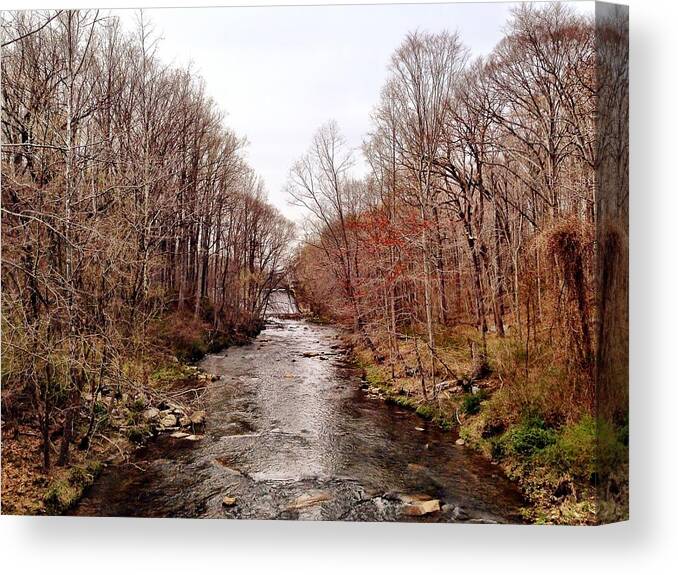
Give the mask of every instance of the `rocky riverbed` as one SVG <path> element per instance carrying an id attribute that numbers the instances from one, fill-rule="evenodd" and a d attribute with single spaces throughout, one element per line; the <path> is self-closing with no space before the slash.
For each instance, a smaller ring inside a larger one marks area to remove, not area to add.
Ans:
<path id="1" fill-rule="evenodd" d="M 199 367 L 216 377 L 206 385 L 204 413 L 177 413 L 170 405 L 161 413 L 146 414 L 168 431 L 139 451 L 132 464 L 110 466 L 76 508 L 74 514 L 101 516 L 204 517 L 219 518 L 458 522 L 520 522 L 520 508 L 524 503 L 516 487 L 502 475 L 498 468 L 458 443 L 454 432 L 444 432 L 410 412 L 383 402 L 361 386 L 360 374 L 350 362 L 335 327 L 315 325 L 302 320 L 273 320 L 252 344 L 208 356 Z"/>

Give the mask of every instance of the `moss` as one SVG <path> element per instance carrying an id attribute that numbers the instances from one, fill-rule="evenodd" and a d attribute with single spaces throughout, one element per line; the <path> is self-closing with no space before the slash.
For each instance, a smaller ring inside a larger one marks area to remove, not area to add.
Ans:
<path id="1" fill-rule="evenodd" d="M 44 496 L 44 501 L 48 514 L 53 515 L 58 515 L 63 513 L 77 502 L 79 495 L 79 490 L 74 486 L 65 478 L 52 480 Z"/>
<path id="2" fill-rule="evenodd" d="M 187 376 L 181 366 L 177 364 L 164 364 L 155 369 L 150 375 L 149 378 L 153 383 L 166 383 L 181 380 Z M 143 410 L 145 405 L 140 409 Z"/>
<path id="3" fill-rule="evenodd" d="M 128 439 L 134 443 L 139 444 L 143 443 L 151 434 L 150 429 L 148 425 L 133 425 L 126 430 L 126 434 Z"/>
<path id="4" fill-rule="evenodd" d="M 96 461 L 91 461 L 81 465 L 76 465 L 69 469 L 62 472 L 51 480 L 48 486 L 43 499 L 47 513 L 53 515 L 60 515 L 65 513 L 71 509 L 80 499 L 88 487 L 92 485 L 103 468 L 103 463 Z"/>
<path id="5" fill-rule="evenodd" d="M 365 372 L 365 377 L 366 381 L 372 385 L 378 386 L 382 386 L 387 380 L 383 368 L 375 365 L 371 365 L 367 364 L 363 368 Z"/>
<path id="6" fill-rule="evenodd" d="M 407 396 L 397 395 L 388 395 L 385 400 L 388 403 L 400 406 L 407 409 L 416 410 L 417 408 L 417 403 L 414 399 Z"/>
<path id="7" fill-rule="evenodd" d="M 386 393 L 385 402 L 394 405 L 413 411 L 419 416 L 434 423 L 444 430 L 450 430 L 453 426 L 452 420 L 448 418 L 443 410 L 432 404 L 422 403 L 415 397 L 393 392 L 387 384 L 382 383 L 377 385 L 373 381 L 373 384 L 381 388 Z"/>
<path id="8" fill-rule="evenodd" d="M 416 407 L 416 414 L 425 419 L 430 420 L 434 418 L 435 412 L 434 408 L 429 405 L 423 404 Z"/>

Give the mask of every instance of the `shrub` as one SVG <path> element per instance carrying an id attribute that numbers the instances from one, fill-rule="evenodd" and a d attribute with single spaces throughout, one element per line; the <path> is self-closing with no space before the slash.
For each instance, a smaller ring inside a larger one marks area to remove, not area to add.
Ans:
<path id="1" fill-rule="evenodd" d="M 494 460 L 501 459 L 506 455 L 504 446 L 504 442 L 499 438 L 491 438 L 489 441 L 489 447 L 490 457 Z"/>
<path id="2" fill-rule="evenodd" d="M 629 447 L 629 424 L 627 420 L 619 429 L 618 434 L 618 439 L 625 447 Z"/>
<path id="3" fill-rule="evenodd" d="M 506 425 L 504 421 L 489 416 L 484 418 L 479 427 L 480 435 L 484 439 L 495 437 L 505 432 L 506 430 Z"/>
<path id="4" fill-rule="evenodd" d="M 231 345 L 234 338 L 228 333 L 224 331 L 216 331 L 210 334 L 209 341 L 207 348 L 208 353 L 216 353 Z"/>
<path id="5" fill-rule="evenodd" d="M 160 340 L 166 345 L 172 349 L 178 359 L 183 362 L 195 362 L 201 359 L 207 352 L 208 348 L 205 336 L 208 330 L 208 325 L 188 312 L 175 312 L 166 316 L 159 321 L 155 329 Z"/>
<path id="6" fill-rule="evenodd" d="M 201 339 L 193 339 L 187 340 L 183 339 L 175 341 L 175 349 L 177 358 L 182 362 L 195 363 L 204 357 L 208 351 L 207 345 Z"/>
<path id="7" fill-rule="evenodd" d="M 94 407 L 94 412 L 95 416 L 100 417 L 102 417 L 108 414 L 108 407 L 105 402 L 100 401 L 96 401 Z"/>
<path id="8" fill-rule="evenodd" d="M 127 435 L 128 439 L 134 443 L 140 444 L 150 435 L 150 431 L 147 425 L 136 425 L 127 429 Z"/>
<path id="9" fill-rule="evenodd" d="M 434 422 L 442 429 L 446 431 L 448 431 L 452 429 L 453 425 L 452 421 L 440 415 L 434 418 Z"/>
<path id="10" fill-rule="evenodd" d="M 542 450 L 556 442 L 557 436 L 554 430 L 546 428 L 544 422 L 540 418 L 532 416 L 528 416 L 519 424 L 514 427 L 502 437 L 503 447 L 506 453 L 524 456 L 532 456 L 536 451 Z"/>
<path id="11" fill-rule="evenodd" d="M 592 481 L 596 476 L 605 477 L 624 460 L 625 447 L 619 439 L 619 433 L 608 423 L 601 420 L 597 421 L 592 417 L 588 415 L 583 417 L 576 423 L 563 427 L 558 435 L 556 443 L 550 446 L 543 454 L 543 461 L 583 481 Z"/>
<path id="12" fill-rule="evenodd" d="M 568 472 L 580 479 L 589 480 L 596 470 L 597 433 L 595 420 L 588 415 L 575 424 L 563 427 L 556 441 L 543 455 L 543 461 L 554 466 L 564 472 Z"/>
<path id="13" fill-rule="evenodd" d="M 488 395 L 485 390 L 480 390 L 475 394 L 467 394 L 463 397 L 461 405 L 461 411 L 468 415 L 474 415 L 480 412 L 481 403 L 487 399 Z"/>
<path id="14" fill-rule="evenodd" d="M 131 412 L 139 413 L 144 411 L 146 407 L 146 401 L 142 398 L 137 398 L 131 403 L 130 408 Z"/>

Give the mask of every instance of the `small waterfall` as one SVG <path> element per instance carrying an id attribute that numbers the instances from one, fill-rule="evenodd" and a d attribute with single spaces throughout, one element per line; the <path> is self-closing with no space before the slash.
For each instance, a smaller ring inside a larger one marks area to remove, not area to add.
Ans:
<path id="1" fill-rule="evenodd" d="M 295 299 L 291 291 L 286 289 L 279 289 L 271 291 L 268 304 L 266 316 L 269 317 L 281 317 L 298 314 L 299 313 L 299 309 Z"/>

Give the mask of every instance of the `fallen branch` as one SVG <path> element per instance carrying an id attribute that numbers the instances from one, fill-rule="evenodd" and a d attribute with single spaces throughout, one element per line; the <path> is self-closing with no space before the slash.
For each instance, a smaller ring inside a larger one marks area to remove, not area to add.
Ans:
<path id="1" fill-rule="evenodd" d="M 127 457 L 118 444 L 111 440 L 111 439 L 100 433 L 96 434 L 111 444 L 116 448 L 123 459 L 126 459 Z"/>

